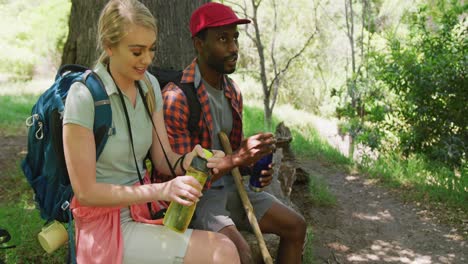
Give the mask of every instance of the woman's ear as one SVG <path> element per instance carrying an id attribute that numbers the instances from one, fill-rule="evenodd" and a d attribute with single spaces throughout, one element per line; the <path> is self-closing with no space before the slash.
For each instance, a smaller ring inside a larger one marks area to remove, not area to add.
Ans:
<path id="1" fill-rule="evenodd" d="M 104 50 L 109 57 L 113 56 L 112 55 L 112 48 L 108 46 L 107 45 L 104 49 Z"/>

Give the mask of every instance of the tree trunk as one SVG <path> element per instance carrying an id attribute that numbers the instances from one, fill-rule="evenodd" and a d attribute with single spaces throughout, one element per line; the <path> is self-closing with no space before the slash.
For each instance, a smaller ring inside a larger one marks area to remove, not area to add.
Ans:
<path id="1" fill-rule="evenodd" d="M 193 60 L 196 55 L 193 46 L 189 29 L 189 21 L 192 13 L 196 8 L 205 3 L 209 2 L 209 0 L 175 0 L 171 1 L 163 0 L 141 0 L 151 11 L 157 20 L 159 30 L 157 48 L 154 65 L 158 67 L 165 68 L 183 69 Z"/>
<path id="2" fill-rule="evenodd" d="M 97 44 L 96 45 L 97 23 L 99 18 L 100 12 L 107 1 L 108 0 L 98 0 L 94 1 L 88 0 L 83 1 L 81 0 L 72 0 L 72 4 L 69 22 L 69 32 L 67 40 L 65 44 L 62 56 L 62 64 L 80 64 L 86 66 L 91 67 L 97 59 L 99 55 L 96 50 Z"/>
<path id="3" fill-rule="evenodd" d="M 195 55 L 188 26 L 191 13 L 199 6 L 204 3 L 209 2 L 208 0 L 175 0 L 171 1 L 159 0 L 139 0 L 147 6 L 156 18 L 159 31 L 158 36 L 157 49 L 155 57 L 154 65 L 159 67 L 166 68 L 182 69 L 191 62 Z M 92 67 L 100 55 L 96 49 L 97 25 L 100 13 L 102 9 L 109 0 L 72 0 L 72 7 L 69 22 L 69 33 L 62 57 L 62 64 L 67 64 L 74 63 Z"/>
<path id="4" fill-rule="evenodd" d="M 357 112 L 356 109 L 356 76 L 355 49 L 354 44 L 355 46 L 354 35 L 354 13 L 352 4 L 352 0 L 345 0 L 345 15 L 347 31 L 347 35 L 349 40 L 351 51 L 351 62 L 352 70 L 351 83 L 347 82 L 348 90 L 348 95 L 350 96 L 352 109 Z M 350 132 L 349 155 L 353 160 L 355 144 L 355 139 L 356 135 L 355 131 Z"/>

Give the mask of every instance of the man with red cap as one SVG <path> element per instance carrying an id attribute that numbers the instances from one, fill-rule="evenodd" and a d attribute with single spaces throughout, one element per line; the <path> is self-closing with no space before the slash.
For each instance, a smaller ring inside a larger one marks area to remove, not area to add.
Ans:
<path id="1" fill-rule="evenodd" d="M 235 244 L 240 254 L 243 263 L 252 263 L 252 257 L 250 247 L 240 233 L 238 229 L 251 229 L 238 194 L 230 171 L 235 167 L 246 168 L 273 151 L 275 142 L 272 133 L 260 133 L 248 138 L 243 138 L 242 129 L 242 98 L 239 87 L 226 75 L 235 72 L 238 55 L 238 24 L 251 23 L 249 19 L 239 19 L 230 7 L 217 3 L 207 3 L 194 11 L 190 20 L 190 29 L 197 56 L 184 71 L 179 85 L 190 85 L 195 88 L 196 94 L 201 107 L 201 114 L 197 134 L 190 133 L 188 126 L 190 111 L 187 97 L 177 84 L 169 83 L 163 90 L 165 120 L 169 139 L 174 151 L 181 154 L 189 152 L 197 143 L 208 149 L 223 149 L 217 135 L 221 130 L 228 135 L 234 153 L 223 158 L 224 168 L 220 174 L 213 177 L 211 188 L 204 191 L 198 204 L 192 224 L 193 228 L 219 232 L 229 237 Z M 306 223 L 302 216 L 279 201 L 273 196 L 265 192 L 254 192 L 247 189 L 248 196 L 252 204 L 262 232 L 277 234 L 280 240 L 277 259 L 278 263 L 300 263 L 306 230 Z M 262 171 L 262 186 L 269 185 L 272 179 L 271 163 L 270 169 Z"/>

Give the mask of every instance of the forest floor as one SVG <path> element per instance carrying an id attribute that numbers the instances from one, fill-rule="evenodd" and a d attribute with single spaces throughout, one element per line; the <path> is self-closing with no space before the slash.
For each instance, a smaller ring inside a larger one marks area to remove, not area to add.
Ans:
<path id="1" fill-rule="evenodd" d="M 337 198 L 336 206 L 330 207 L 318 207 L 311 202 L 306 185 L 295 185 L 291 198 L 312 227 L 313 237 L 313 253 L 316 263 L 417 263 L 421 264 L 438 263 L 468 263 L 468 244 L 463 232 L 468 231 L 466 212 L 456 213 L 450 213 L 444 210 L 404 201 L 400 196 L 406 190 L 390 190 L 381 186 L 377 181 L 358 174 L 347 173 L 326 163 L 314 160 L 299 160 L 300 166 L 310 174 L 324 179 L 330 190 Z M 0 180 L 4 172 L 11 170 L 25 154 L 26 148 L 26 136 L 8 136 L 0 138 Z M 462 217 L 462 221 L 450 221 L 458 217 Z"/>
<path id="2" fill-rule="evenodd" d="M 468 223 L 467 213 L 455 210 L 449 210 L 442 205 L 426 204 L 404 201 L 403 194 L 409 190 L 400 189 L 396 190 L 383 187 L 377 180 L 368 178 L 363 175 L 345 172 L 326 163 L 314 160 L 299 160 L 299 166 L 313 176 L 322 178 L 327 184 L 329 189 L 336 198 L 336 205 L 332 207 L 317 207 L 308 199 L 309 193 L 306 185 L 295 185 L 292 194 L 291 199 L 302 212 L 308 223 L 312 226 L 313 240 L 313 253 L 316 263 L 416 263 L 421 264 L 444 263 L 468 263 L 468 245 L 467 241 Z M 346 151 L 343 140 L 334 133 L 333 124 L 325 120 L 317 119 L 316 127 L 321 135 L 342 152 Z"/>

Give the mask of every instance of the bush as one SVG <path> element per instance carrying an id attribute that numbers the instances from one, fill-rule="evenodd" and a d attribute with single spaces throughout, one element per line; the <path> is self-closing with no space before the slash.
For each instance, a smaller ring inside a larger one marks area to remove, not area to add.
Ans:
<path id="1" fill-rule="evenodd" d="M 408 39 L 401 39 L 391 35 L 388 40 L 389 45 L 388 52 L 373 53 L 370 61 L 374 70 L 372 75 L 374 87 L 383 87 L 387 92 L 387 104 L 384 112 L 369 108 L 367 112 L 378 113 L 379 118 L 374 120 L 368 119 L 374 128 L 382 129 L 385 133 L 396 136 L 399 147 L 406 156 L 412 153 L 422 153 L 430 158 L 451 166 L 459 167 L 466 163 L 466 156 L 468 132 L 468 120 L 465 116 L 466 106 L 468 95 L 466 91 L 467 65 L 468 35 L 467 37 L 468 22 L 466 16 L 461 15 L 467 10 L 467 6 L 454 1 L 449 4 L 444 1 L 438 1 L 437 5 L 429 7 L 425 6 L 409 16 L 410 34 Z M 385 113 L 385 118 L 381 118 L 381 113 Z M 389 101 L 388 96 L 394 97 Z M 373 106 L 368 102 L 366 106 Z"/>

